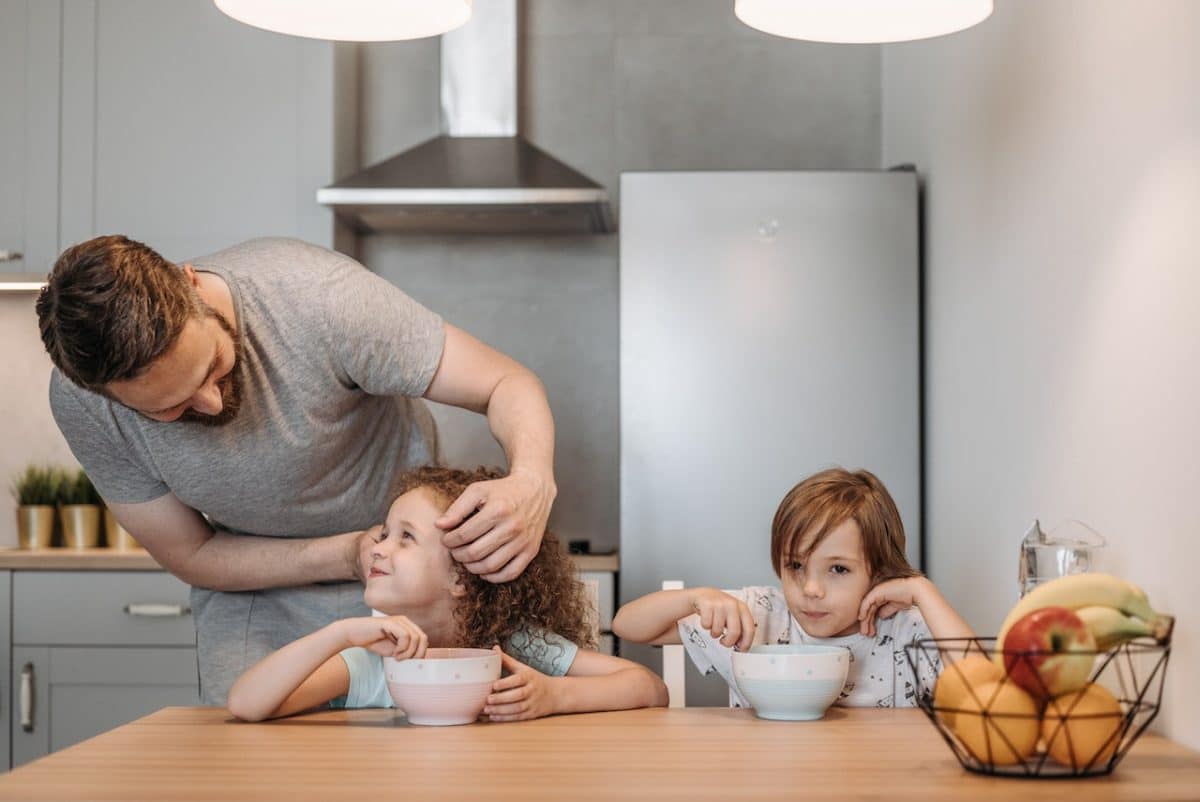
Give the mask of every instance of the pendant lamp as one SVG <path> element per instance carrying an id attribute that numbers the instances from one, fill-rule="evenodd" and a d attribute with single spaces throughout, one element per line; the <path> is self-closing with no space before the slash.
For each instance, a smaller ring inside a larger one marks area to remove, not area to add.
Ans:
<path id="1" fill-rule="evenodd" d="M 440 35 L 464 25 L 471 17 L 471 0 L 213 0 L 218 9 L 232 18 L 249 25 L 275 32 L 309 38 L 342 41 L 389 41 L 415 39 Z"/>
<path id="2" fill-rule="evenodd" d="M 883 43 L 922 39 L 956 32 L 980 23 L 993 13 L 993 0 L 735 0 L 735 14 L 745 24 L 764 32 L 794 39 L 834 43 Z"/>

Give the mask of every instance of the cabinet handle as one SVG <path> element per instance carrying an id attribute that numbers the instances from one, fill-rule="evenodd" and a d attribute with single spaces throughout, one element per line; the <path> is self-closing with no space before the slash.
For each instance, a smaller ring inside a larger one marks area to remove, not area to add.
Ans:
<path id="1" fill-rule="evenodd" d="M 27 733 L 33 732 L 34 726 L 33 717 L 34 687 L 34 667 L 32 663 L 26 663 L 23 668 L 21 674 L 20 699 L 20 723 L 23 731 Z"/>
<path id="2" fill-rule="evenodd" d="M 16 251 L 0 250 L 0 262 L 13 261 L 21 260 L 23 257 L 23 253 Z"/>
<path id="3" fill-rule="evenodd" d="M 191 610 L 189 606 L 178 604 L 144 603 L 134 603 L 126 605 L 123 609 L 125 613 L 131 616 L 156 618 L 171 617 L 183 617 L 191 614 Z"/>

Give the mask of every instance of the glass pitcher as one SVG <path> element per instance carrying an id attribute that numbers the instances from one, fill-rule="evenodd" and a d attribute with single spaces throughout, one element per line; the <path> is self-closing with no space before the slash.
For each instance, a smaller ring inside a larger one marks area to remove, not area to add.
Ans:
<path id="1" fill-rule="evenodd" d="M 1022 541 L 1019 568 L 1020 595 L 1023 596 L 1038 584 L 1066 575 L 1089 572 L 1092 568 L 1096 550 L 1106 545 L 1105 538 L 1083 523 L 1073 520 L 1066 521 L 1046 533 L 1041 529 L 1039 521 L 1035 519 Z"/>

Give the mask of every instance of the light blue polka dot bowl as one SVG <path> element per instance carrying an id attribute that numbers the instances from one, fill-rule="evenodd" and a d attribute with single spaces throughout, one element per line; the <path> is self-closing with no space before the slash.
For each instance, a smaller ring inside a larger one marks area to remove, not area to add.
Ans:
<path id="1" fill-rule="evenodd" d="M 811 645 L 764 645 L 754 647 L 748 652 L 733 652 L 732 657 L 733 676 L 739 690 L 754 708 L 757 716 L 765 719 L 795 721 L 817 720 L 822 718 L 826 710 L 838 697 L 845 683 L 849 668 L 849 651 L 842 647 Z"/>

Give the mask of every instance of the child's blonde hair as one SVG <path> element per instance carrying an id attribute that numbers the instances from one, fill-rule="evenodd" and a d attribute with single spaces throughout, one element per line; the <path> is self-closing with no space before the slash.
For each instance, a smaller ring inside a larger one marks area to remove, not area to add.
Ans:
<path id="1" fill-rule="evenodd" d="M 847 520 L 854 519 L 860 530 L 864 555 L 872 586 L 891 579 L 921 575 L 907 561 L 905 554 L 905 535 L 898 509 L 886 488 L 876 476 L 865 470 L 852 471 L 836 468 L 814 474 L 793 487 L 781 501 L 773 520 L 771 544 L 772 566 L 777 575 L 781 575 L 781 565 L 794 558 L 804 561 L 832 530 Z M 814 536 L 804 553 L 798 555 L 795 550 L 810 532 Z"/>

